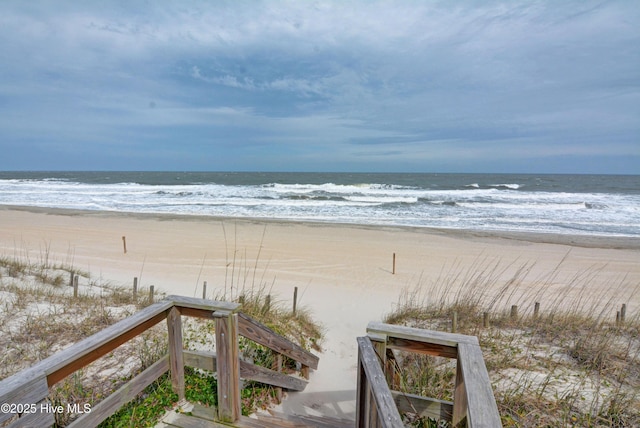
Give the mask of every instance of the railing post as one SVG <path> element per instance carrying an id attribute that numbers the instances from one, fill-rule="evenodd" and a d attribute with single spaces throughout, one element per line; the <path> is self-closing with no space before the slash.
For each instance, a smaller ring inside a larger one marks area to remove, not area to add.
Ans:
<path id="1" fill-rule="evenodd" d="M 218 396 L 218 420 L 225 422 L 234 422 L 238 420 L 241 415 L 240 388 L 239 352 L 238 345 L 238 322 L 237 313 L 217 311 L 213 315 L 215 318 L 215 330 L 217 354 L 217 378 L 218 382 L 217 386 Z"/>
<path id="2" fill-rule="evenodd" d="M 458 357 L 456 367 L 456 371 L 453 406 L 452 422 L 452 426 L 455 427 L 459 426 L 460 422 L 465 420 L 467 415 L 467 396 L 462 367 L 462 361 Z"/>
<path id="3" fill-rule="evenodd" d="M 178 396 L 180 400 L 185 399 L 185 385 L 184 368 L 183 345 L 181 315 L 179 309 L 174 306 L 170 309 L 167 318 L 169 355 L 172 386 L 173 390 Z"/>

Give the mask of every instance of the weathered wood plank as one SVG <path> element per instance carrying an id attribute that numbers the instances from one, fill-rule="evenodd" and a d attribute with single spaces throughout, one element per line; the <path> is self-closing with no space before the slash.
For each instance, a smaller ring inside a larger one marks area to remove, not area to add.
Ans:
<path id="1" fill-rule="evenodd" d="M 243 313 L 239 313 L 239 330 L 240 334 L 258 343 L 295 360 L 300 362 L 303 366 L 307 366 L 313 369 L 317 369 L 319 358 L 301 347 L 274 332 L 274 331 Z"/>
<path id="2" fill-rule="evenodd" d="M 422 329 L 394 325 L 377 322 L 370 322 L 367 327 L 367 334 L 375 338 L 375 340 L 381 340 L 382 337 L 392 337 L 402 339 L 406 339 L 419 342 L 426 342 L 451 347 L 457 347 L 458 343 L 478 344 L 477 338 L 472 336 Z"/>
<path id="3" fill-rule="evenodd" d="M 240 391 L 239 382 L 240 378 L 239 361 L 238 336 L 238 318 L 237 314 L 229 314 L 229 315 L 215 319 L 215 340 L 217 351 L 217 372 L 218 404 L 219 420 L 223 422 L 233 422 L 237 421 L 241 414 L 240 407 Z"/>
<path id="4" fill-rule="evenodd" d="M 174 295 L 170 295 L 164 300 L 172 301 L 174 305 L 180 308 L 185 308 L 200 309 L 212 312 L 217 312 L 217 311 L 229 313 L 233 313 L 238 311 L 240 307 L 238 303 L 210 300 L 191 297 Z"/>
<path id="5" fill-rule="evenodd" d="M 466 391 L 467 407 L 467 425 L 472 428 L 483 427 L 501 427 L 501 421 L 491 384 L 482 354 L 481 348 L 477 345 L 460 343 L 458 353 L 458 366 L 461 372 Z"/>
<path id="6" fill-rule="evenodd" d="M 17 428 L 50 427 L 55 424 L 55 417 L 53 413 L 45 412 L 40 412 L 39 409 L 40 404 L 38 402 L 38 411 L 35 413 L 24 414 L 24 415 L 11 423 L 5 428 Z"/>
<path id="7" fill-rule="evenodd" d="M 457 427 L 462 424 L 460 423 L 467 418 L 467 394 L 464 377 L 462 369 L 462 364 L 460 360 L 458 360 L 456 368 L 456 374 L 454 390 L 454 404 L 452 418 L 452 426 Z"/>
<path id="8" fill-rule="evenodd" d="M 214 312 L 211 310 L 195 308 L 183 307 L 179 307 L 180 311 L 182 315 L 192 317 L 212 320 L 215 319 Z"/>
<path id="9" fill-rule="evenodd" d="M 303 391 L 309 383 L 301 379 L 259 366 L 241 360 L 239 363 L 240 367 L 240 378 L 263 383 L 274 386 L 296 391 Z M 215 354 L 198 351 L 189 351 L 185 350 L 184 353 L 185 358 L 184 362 L 187 366 L 215 372 L 217 366 Z"/>
<path id="10" fill-rule="evenodd" d="M 38 411 L 40 407 L 39 403 L 47 397 L 49 393 L 46 378 L 44 372 L 34 373 L 34 377 L 30 379 L 26 379 L 23 377 L 13 376 L 0 383 L 0 404 L 37 404 Z M 0 412 L 0 424 L 13 417 L 15 414 L 4 412 Z"/>
<path id="11" fill-rule="evenodd" d="M 166 316 L 166 312 L 162 311 L 154 316 L 145 320 L 138 324 L 133 323 L 130 318 L 121 321 L 122 325 L 116 324 L 80 342 L 52 357 L 54 361 L 60 361 L 55 365 L 62 366 L 56 370 L 51 372 L 47 377 L 48 382 L 50 387 L 74 372 L 103 356 L 162 321 Z M 73 355 L 69 355 L 66 351 L 70 349 L 77 352 Z M 112 338 L 107 338 L 103 337 L 105 332 L 113 336 Z M 111 327 L 117 327 L 110 331 Z M 88 347 L 92 350 L 87 351 Z"/>
<path id="12" fill-rule="evenodd" d="M 4 391 L 8 385 L 25 383 L 43 372 L 47 375 L 48 386 L 51 386 L 75 371 L 107 353 L 164 319 L 167 310 L 171 308 L 172 303 L 168 301 L 163 301 L 152 305 L 129 317 L 37 363 L 31 367 L 0 382 L 0 391 Z"/>
<path id="13" fill-rule="evenodd" d="M 215 353 L 201 351 L 197 351 L 183 350 L 184 362 L 186 366 L 208 371 L 213 372 L 217 372 L 216 355 Z"/>
<path id="14" fill-rule="evenodd" d="M 182 324 L 180 310 L 176 307 L 172 307 L 167 316 L 168 342 L 168 348 L 170 365 L 172 389 L 178 396 L 180 400 L 185 398 L 184 360 L 183 355 L 183 347 Z"/>
<path id="15" fill-rule="evenodd" d="M 388 337 L 387 342 L 387 347 L 390 349 L 413 352 L 427 355 L 451 358 L 457 358 L 458 348 L 436 343 L 432 343 L 407 339 L 404 338 Z"/>
<path id="16" fill-rule="evenodd" d="M 118 411 L 124 405 L 133 399 L 148 386 L 169 370 L 169 357 L 165 356 L 138 375 L 99 403 L 92 407 L 91 412 L 85 414 L 77 419 L 68 426 L 70 428 L 79 428 L 91 426 L 95 426 Z"/>
<path id="17" fill-rule="evenodd" d="M 448 401 L 434 399 L 392 390 L 391 393 L 400 413 L 414 413 L 422 417 L 428 417 L 438 420 L 442 419 L 450 422 L 452 419 L 453 403 Z"/>
<path id="18" fill-rule="evenodd" d="M 290 390 L 299 391 L 303 391 L 309 383 L 301 379 L 294 377 L 243 361 L 240 361 L 240 377 L 244 379 L 251 380 Z"/>
<path id="19" fill-rule="evenodd" d="M 379 422 L 369 421 L 369 425 L 387 428 L 395 427 L 400 428 L 404 427 L 403 423 L 390 391 L 386 382 L 385 376 L 369 337 L 357 337 L 359 353 L 358 362 L 360 372 L 366 380 L 369 385 L 369 389 L 375 404 L 374 408 L 361 410 L 374 412 L 374 416 Z M 362 392 L 358 396 L 361 400 L 363 397 Z"/>
<path id="20" fill-rule="evenodd" d="M 229 425 L 220 424 L 212 421 L 190 416 L 172 411 L 167 414 L 161 421 L 165 427 L 186 428 L 229 428 Z"/>

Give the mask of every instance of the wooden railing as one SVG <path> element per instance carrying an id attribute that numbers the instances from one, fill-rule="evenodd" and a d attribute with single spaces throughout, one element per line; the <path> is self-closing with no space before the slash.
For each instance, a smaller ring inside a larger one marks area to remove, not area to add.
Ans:
<path id="1" fill-rule="evenodd" d="M 308 370 L 317 368 L 319 358 L 279 335 L 267 327 L 239 312 L 239 304 L 175 296 L 169 296 L 164 300 L 149 306 L 135 314 L 15 375 L 0 381 L 0 426 L 9 423 L 9 427 L 44 427 L 54 425 L 56 411 L 69 409 L 55 409 L 48 400 L 50 387 L 68 376 L 166 319 L 168 336 L 168 354 L 139 374 L 102 401 L 85 410 L 89 410 L 71 423 L 69 427 L 90 427 L 98 424 L 113 414 L 123 405 L 130 401 L 167 371 L 171 373 L 172 388 L 181 400 L 185 398 L 184 365 L 217 372 L 218 403 L 217 420 L 234 423 L 240 416 L 240 378 L 256 381 L 293 390 L 303 390 L 307 384 L 305 380 L 242 361 L 239 354 L 238 335 L 243 336 L 271 349 L 278 355 L 284 355 L 298 362 L 302 368 L 303 377 L 308 377 Z M 182 338 L 182 315 L 214 320 L 216 355 L 212 352 L 196 352 L 184 350 Z M 84 409 L 76 408 L 81 414 Z"/>
<path id="2" fill-rule="evenodd" d="M 416 413 L 420 416 L 450 421 L 453 427 L 501 427 L 501 421 L 480 347 L 476 337 L 377 323 L 370 323 L 367 329 L 368 337 L 358 338 L 359 354 L 356 424 L 358 428 L 371 427 L 398 428 L 402 427 L 399 412 L 409 412 Z M 407 351 L 429 355 L 457 359 L 454 398 L 453 403 L 404 393 L 392 389 L 388 386 L 397 387 L 393 350 Z"/>

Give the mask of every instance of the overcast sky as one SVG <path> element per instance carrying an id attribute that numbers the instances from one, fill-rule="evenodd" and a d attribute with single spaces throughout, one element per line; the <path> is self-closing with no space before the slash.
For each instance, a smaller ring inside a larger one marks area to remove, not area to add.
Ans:
<path id="1" fill-rule="evenodd" d="M 504 172 L 611 173 L 640 173 L 640 1 L 322 1 L 33 1 L 5 0 L 0 2 L 0 170 L 157 170 Z"/>

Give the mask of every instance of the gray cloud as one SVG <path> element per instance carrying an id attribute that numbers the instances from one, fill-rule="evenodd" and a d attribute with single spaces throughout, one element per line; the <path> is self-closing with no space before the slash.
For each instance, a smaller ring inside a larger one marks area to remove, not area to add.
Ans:
<path id="1" fill-rule="evenodd" d="M 639 173 L 640 117 L 640 8 L 633 1 L 547 1 L 525 3 L 502 1 L 470 2 L 197 2 L 169 4 L 47 2 L 4 2 L 0 4 L 0 148 L 7 154 L 17 145 L 36 147 L 61 169 L 77 167 L 64 162 L 74 152 L 106 159 L 93 168 L 112 168 L 125 145 L 128 165 L 153 169 L 144 153 L 154 150 L 154 165 L 170 168 L 172 159 L 181 161 L 175 168 L 203 168 L 198 159 L 226 155 L 240 169 L 307 169 L 410 170 L 507 170 L 524 166 L 561 173 L 565 163 L 567 171 Z M 41 168 L 23 155 L 19 160 L 8 155 L 0 163 L 0 168 Z M 605 154 L 611 162 L 598 161 Z M 563 161 L 549 162 L 554 156 Z"/>

